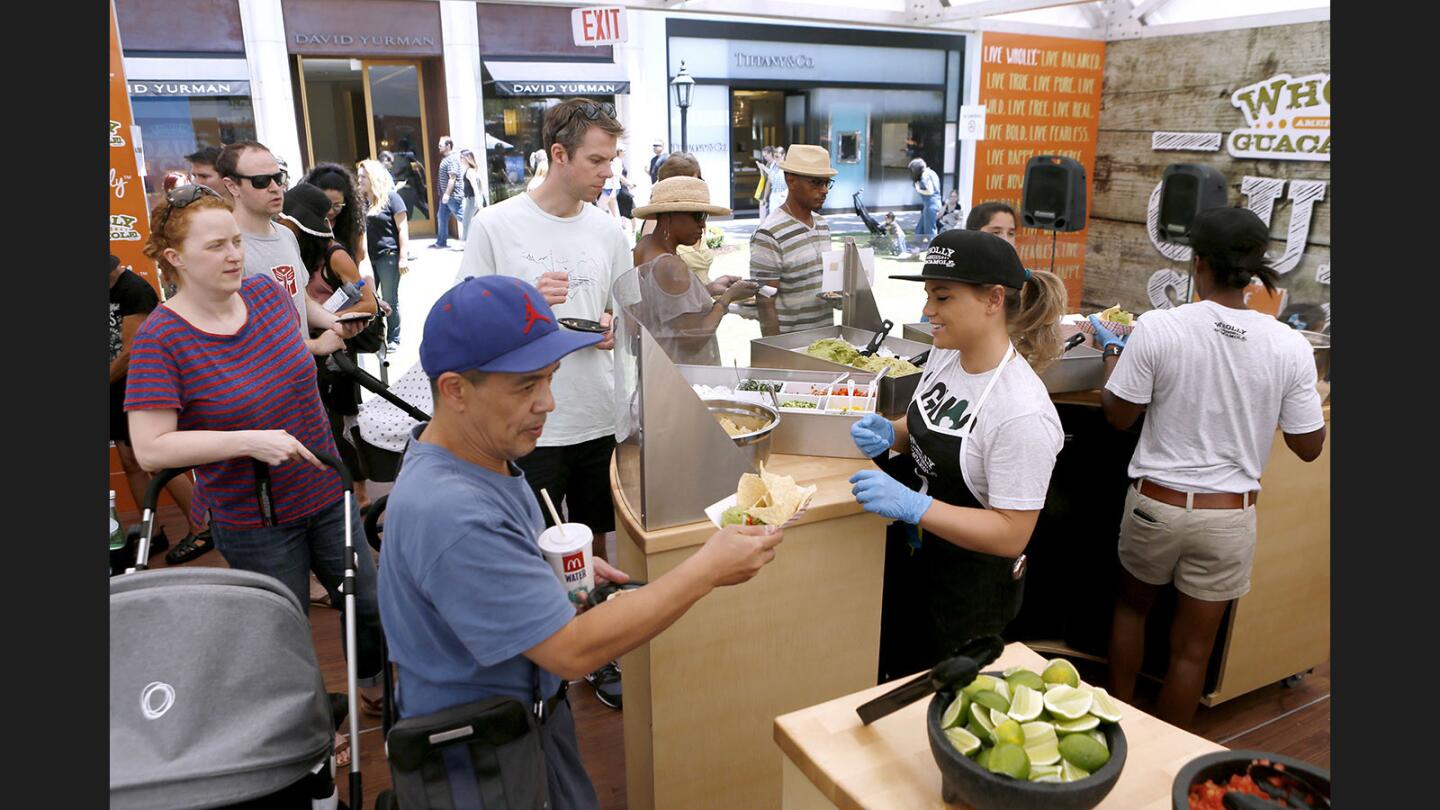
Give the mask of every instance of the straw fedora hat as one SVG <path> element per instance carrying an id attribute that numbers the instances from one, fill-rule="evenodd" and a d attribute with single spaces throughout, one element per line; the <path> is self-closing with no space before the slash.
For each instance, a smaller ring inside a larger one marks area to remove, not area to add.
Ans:
<path id="1" fill-rule="evenodd" d="M 646 219 L 662 213 L 677 212 L 701 212 L 711 215 L 728 215 L 732 213 L 731 209 L 711 203 L 708 185 L 702 179 L 686 176 L 678 176 L 668 178 L 657 183 L 651 189 L 650 204 L 634 209 L 633 214 L 636 218 Z"/>
<path id="2" fill-rule="evenodd" d="M 830 165 L 830 156 L 828 150 L 815 145 L 795 144 L 787 150 L 785 158 L 779 165 L 782 171 L 803 176 L 827 178 L 835 176 L 838 172 Z"/>

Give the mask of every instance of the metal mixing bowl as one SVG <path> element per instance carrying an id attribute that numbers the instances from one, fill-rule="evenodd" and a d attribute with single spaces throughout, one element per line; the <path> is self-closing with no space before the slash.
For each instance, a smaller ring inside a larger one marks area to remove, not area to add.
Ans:
<path id="1" fill-rule="evenodd" d="M 1308 331 L 1300 330 L 1300 334 L 1304 336 L 1311 344 L 1314 354 L 1317 370 L 1317 380 L 1329 382 L 1330 362 L 1330 353 L 1331 339 L 1329 335 Z"/>
<path id="2" fill-rule="evenodd" d="M 725 399 L 709 399 L 704 402 L 712 415 L 716 417 L 724 416 L 748 432 L 731 437 L 735 443 L 749 458 L 753 466 L 768 460 L 770 455 L 771 437 L 781 418 L 779 413 L 769 405 L 744 401 Z"/>

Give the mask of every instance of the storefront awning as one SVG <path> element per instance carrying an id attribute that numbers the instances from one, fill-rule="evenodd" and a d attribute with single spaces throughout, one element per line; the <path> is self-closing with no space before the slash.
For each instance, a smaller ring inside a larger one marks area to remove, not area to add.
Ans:
<path id="1" fill-rule="evenodd" d="M 494 94 L 501 96 L 539 96 L 556 97 L 628 94 L 629 82 L 623 66 L 612 63 L 594 62 L 529 62 L 487 61 L 483 64 L 493 80 Z"/>

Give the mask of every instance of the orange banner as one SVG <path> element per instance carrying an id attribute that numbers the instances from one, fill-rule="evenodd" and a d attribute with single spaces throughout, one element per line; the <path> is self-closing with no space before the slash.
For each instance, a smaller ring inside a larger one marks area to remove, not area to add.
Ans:
<path id="1" fill-rule="evenodd" d="M 1077 159 L 1085 169 L 1087 203 L 1093 186 L 1106 43 L 1098 41 L 985 32 L 981 37 L 982 65 L 979 102 L 987 107 L 985 139 L 977 141 L 972 205 L 990 201 L 1005 201 L 1019 212 L 1026 162 L 1035 155 L 1059 155 Z M 1021 227 L 1017 234 L 1017 248 L 1027 269 L 1050 270 L 1054 235 L 1053 270 L 1066 282 L 1070 311 L 1078 311 L 1083 280 L 1087 230 L 1055 235 L 1050 232 Z"/>
<path id="2" fill-rule="evenodd" d="M 157 272 L 153 262 L 143 255 L 142 248 L 149 235 L 149 225 L 144 184 L 139 168 L 142 164 L 138 156 L 140 148 L 138 129 L 133 126 L 133 117 L 124 72 L 122 53 L 113 1 L 111 7 L 109 75 L 109 151 L 110 155 L 109 190 L 110 194 L 109 219 L 111 253 L 119 258 L 122 266 L 127 266 L 159 289 Z"/>

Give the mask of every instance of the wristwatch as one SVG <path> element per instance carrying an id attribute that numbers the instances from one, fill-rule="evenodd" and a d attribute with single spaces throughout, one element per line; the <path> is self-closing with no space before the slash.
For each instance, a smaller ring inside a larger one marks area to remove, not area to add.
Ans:
<path id="1" fill-rule="evenodd" d="M 1102 353 L 1102 358 L 1117 357 L 1121 354 L 1123 347 L 1120 343 L 1110 343 L 1105 346 Z"/>

